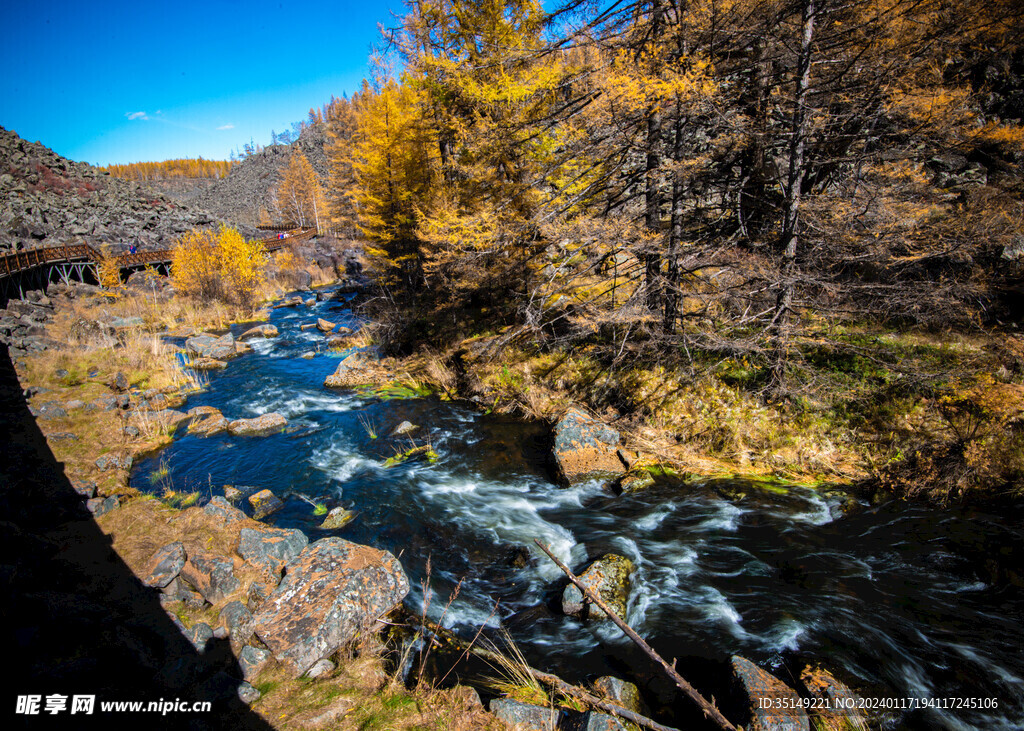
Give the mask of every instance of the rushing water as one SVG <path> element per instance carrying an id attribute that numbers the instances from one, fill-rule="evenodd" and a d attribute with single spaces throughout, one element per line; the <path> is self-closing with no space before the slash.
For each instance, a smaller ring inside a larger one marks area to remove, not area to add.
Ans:
<path id="1" fill-rule="evenodd" d="M 220 494 L 223 485 L 271 488 L 287 505 L 266 522 L 305 530 L 312 540 L 331 534 L 389 550 L 399 556 L 414 585 L 409 605 L 422 607 L 421 583 L 430 559 L 431 616 L 439 618 L 456 583 L 462 581 L 458 598 L 444 614 L 444 624 L 470 636 L 483 624 L 508 630 L 532 662 L 575 680 L 606 674 L 628 675 L 647 687 L 655 707 L 666 686 L 613 626 L 567 619 L 557 610 L 564 577 L 532 544 L 538 538 L 576 570 L 609 551 L 627 556 L 637 565 L 627 620 L 707 692 L 723 698 L 729 656 L 739 653 L 786 676 L 809 662 L 821 664 L 874 696 L 897 699 L 996 698 L 999 708 L 986 710 L 923 710 L 886 714 L 887 727 L 1024 729 L 1024 656 L 1020 636 L 1024 602 L 1019 589 L 995 586 L 980 568 L 989 554 L 1022 555 L 1021 513 L 996 515 L 899 504 L 863 506 L 843 517 L 843 496 L 796 488 L 780 493 L 742 480 L 659 486 L 632 496 L 612 497 L 594 483 L 566 489 L 552 483 L 547 430 L 435 398 L 387 400 L 323 388 L 323 379 L 337 367 L 339 354 L 300 355 L 322 347 L 323 334 L 298 329 L 322 316 L 344 325 L 359 325 L 345 301 L 325 301 L 313 307 L 275 310 L 269 320 L 281 330 L 279 338 L 250 341 L 255 350 L 209 376 L 209 389 L 190 399 L 188 406 L 212 405 L 232 419 L 279 411 L 291 422 L 286 432 L 262 438 L 178 436 L 167 449 L 138 465 L 132 481 L 144 490 L 158 465 L 167 466 L 174 488 Z M 404 419 L 423 427 L 411 437 L 418 444 L 429 442 L 441 458 L 384 468 L 383 462 L 411 440 L 386 436 Z M 311 504 L 297 496 L 357 511 L 357 519 L 340 531 L 321 531 Z"/>

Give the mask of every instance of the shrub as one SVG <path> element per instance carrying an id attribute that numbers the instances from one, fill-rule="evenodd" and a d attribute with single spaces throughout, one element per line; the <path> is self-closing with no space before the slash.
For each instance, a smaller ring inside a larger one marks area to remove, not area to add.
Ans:
<path id="1" fill-rule="evenodd" d="M 110 244 L 104 244 L 101 248 L 101 256 L 100 260 L 97 264 L 97 277 L 101 286 L 105 289 L 111 292 L 116 293 L 123 289 L 123 284 L 121 280 L 121 268 L 120 263 L 117 257 L 111 253 Z"/>
<path id="2" fill-rule="evenodd" d="M 195 230 L 181 237 L 174 252 L 172 264 L 172 276 L 179 291 L 206 302 L 219 301 L 238 305 L 248 310 L 253 308 L 260 287 L 266 279 L 267 254 L 261 242 L 245 240 L 237 230 L 222 226 L 219 231 Z"/>

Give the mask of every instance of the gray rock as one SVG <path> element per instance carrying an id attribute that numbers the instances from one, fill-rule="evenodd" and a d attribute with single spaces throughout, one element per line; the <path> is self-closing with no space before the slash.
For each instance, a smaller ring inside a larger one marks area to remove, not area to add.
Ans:
<path id="1" fill-rule="evenodd" d="M 222 370 L 228 366 L 224 361 L 206 357 L 196 357 L 189 360 L 188 367 L 197 371 L 205 371 Z"/>
<path id="2" fill-rule="evenodd" d="M 188 338 L 185 343 L 186 350 L 202 357 L 218 360 L 226 360 L 236 357 L 241 354 L 236 345 L 233 335 L 230 332 L 222 336 L 216 336 L 208 334 L 204 334 Z"/>
<path id="3" fill-rule="evenodd" d="M 778 679 L 761 669 L 753 663 L 739 656 L 733 656 L 731 662 L 733 677 L 740 695 L 744 700 L 748 715 L 744 727 L 752 731 L 810 731 L 810 722 L 797 692 Z M 771 702 L 763 704 L 769 707 L 762 708 L 762 699 Z"/>
<path id="4" fill-rule="evenodd" d="M 362 633 L 374 627 L 375 620 L 401 603 L 409 590 L 409 582 L 399 562 L 389 553 L 338 538 L 324 538 L 308 546 L 289 566 L 287 575 L 254 616 L 255 632 L 277 659 L 287 664 L 298 677 L 320 660 L 331 656 L 339 649 L 350 644 Z"/>
<path id="5" fill-rule="evenodd" d="M 579 722 L 577 728 L 581 731 L 632 731 L 635 727 L 612 715 L 594 710 L 590 710 L 583 714 L 582 718 Z"/>
<path id="6" fill-rule="evenodd" d="M 87 499 L 95 497 L 97 488 L 97 483 L 76 478 L 71 480 L 72 487 L 78 494 Z"/>
<path id="7" fill-rule="evenodd" d="M 250 705 L 258 700 L 261 696 L 261 692 L 247 682 L 243 682 L 238 685 L 237 692 L 238 698 L 245 704 Z"/>
<path id="8" fill-rule="evenodd" d="M 602 697 L 626 709 L 639 713 L 641 712 L 641 700 L 638 687 L 633 683 L 611 676 L 603 676 L 594 681 L 593 686 L 596 692 Z"/>
<path id="9" fill-rule="evenodd" d="M 570 408 L 558 421 L 554 430 L 555 437 L 554 454 L 560 478 L 565 484 L 572 485 L 594 477 L 616 477 L 626 470 L 617 453 L 620 436 L 616 430 L 594 419 L 577 408 Z"/>
<path id="10" fill-rule="evenodd" d="M 253 633 L 253 616 L 249 609 L 241 602 L 236 600 L 225 605 L 218 616 L 218 622 L 227 629 L 233 646 L 239 646 L 249 641 Z"/>
<path id="11" fill-rule="evenodd" d="M 345 388 L 370 384 L 377 380 L 370 367 L 370 361 L 364 352 L 355 352 L 343 359 L 339 364 L 334 372 L 325 379 L 324 386 L 330 388 Z"/>
<path id="12" fill-rule="evenodd" d="M 1009 244 L 1003 247 L 1000 258 L 1005 261 L 1018 261 L 1024 258 L 1024 235 L 1019 234 L 1012 237 Z"/>
<path id="13" fill-rule="evenodd" d="M 98 497 L 86 500 L 86 508 L 97 518 L 121 506 L 119 500 L 116 496 L 111 496 L 106 498 Z"/>
<path id="14" fill-rule="evenodd" d="M 490 712 L 515 731 L 556 731 L 560 721 L 566 714 L 558 709 L 549 708 L 526 703 L 508 698 L 497 698 L 490 701 Z"/>
<path id="15" fill-rule="evenodd" d="M 146 568 L 147 578 L 143 581 L 148 587 L 163 588 L 178 576 L 186 561 L 186 556 L 183 544 L 179 541 L 167 545 L 158 550 L 150 559 Z"/>
<path id="16" fill-rule="evenodd" d="M 56 402 L 47 402 L 42 404 L 38 408 L 38 418 L 46 421 L 66 418 L 68 415 L 63 405 Z"/>
<path id="17" fill-rule="evenodd" d="M 189 549 L 187 560 L 179 575 L 185 582 L 196 590 L 209 603 L 218 604 L 240 588 L 240 583 L 234 574 L 234 563 L 229 559 L 201 549 L 195 550 Z"/>
<path id="18" fill-rule="evenodd" d="M 865 706 L 861 698 L 844 683 L 822 668 L 812 668 L 808 665 L 801 674 L 800 678 L 804 691 L 804 696 L 818 700 L 819 704 L 815 708 L 815 728 L 834 729 L 845 731 L 869 731 L 869 718 L 864 710 Z"/>
<path id="19" fill-rule="evenodd" d="M 413 433 L 419 429 L 420 427 L 406 420 L 399 424 L 391 431 L 390 436 L 394 437 Z"/>
<path id="20" fill-rule="evenodd" d="M 190 424 L 188 431 L 189 435 L 200 437 L 208 437 L 227 432 L 230 424 L 229 420 L 221 414 L 212 414 Z"/>
<path id="21" fill-rule="evenodd" d="M 282 415 L 275 413 L 268 413 L 252 419 L 240 419 L 229 422 L 228 430 L 232 435 L 243 436 L 263 436 L 282 430 L 287 424 L 287 419 Z"/>
<path id="22" fill-rule="evenodd" d="M 240 520 L 244 520 L 248 518 L 243 512 L 231 504 L 225 497 L 219 496 L 214 496 L 206 505 L 203 509 L 206 514 L 219 518 L 229 524 Z"/>
<path id="23" fill-rule="evenodd" d="M 110 388 L 116 392 L 124 392 L 129 389 L 130 385 L 126 375 L 122 372 L 118 371 L 111 381 Z"/>
<path id="24" fill-rule="evenodd" d="M 269 490 L 266 489 L 249 496 L 248 500 L 254 511 L 253 516 L 256 520 L 260 520 L 283 508 L 284 503 Z"/>
<path id="25" fill-rule="evenodd" d="M 280 575 L 283 568 L 297 557 L 308 544 L 308 539 L 302 531 L 273 528 L 254 529 L 244 528 L 239 532 L 239 541 L 236 551 L 246 562 L 258 567 L 273 575 Z"/>
<path id="26" fill-rule="evenodd" d="M 126 454 L 111 453 L 102 456 L 97 459 L 94 464 L 101 471 L 106 471 L 115 469 L 130 470 L 132 465 L 132 457 Z"/>
<path id="27" fill-rule="evenodd" d="M 276 326 L 268 324 L 264 324 L 253 327 L 247 330 L 237 338 L 240 340 L 245 340 L 256 337 L 265 338 L 270 338 L 278 336 L 279 332 Z"/>
<path id="28" fill-rule="evenodd" d="M 271 652 L 247 645 L 241 649 L 238 657 L 239 665 L 242 671 L 244 680 L 250 682 L 256 679 L 261 671 L 271 659 Z"/>
<path id="29" fill-rule="evenodd" d="M 341 507 L 336 507 L 330 511 L 319 528 L 327 530 L 339 529 L 345 526 L 355 518 L 356 513 Z"/>
<path id="30" fill-rule="evenodd" d="M 186 632 L 186 638 L 201 654 L 205 652 L 207 642 L 213 637 L 213 631 L 211 627 L 204 623 L 198 623 Z"/>
<path id="31" fill-rule="evenodd" d="M 607 554 L 596 561 L 579 576 L 581 582 L 596 593 L 620 618 L 625 618 L 629 594 L 630 576 L 634 569 L 633 563 L 627 558 L 614 554 Z M 588 617 L 592 619 L 607 619 L 605 612 L 585 598 L 580 589 L 575 584 L 569 584 L 562 593 L 562 610 L 566 615 Z"/>
<path id="32" fill-rule="evenodd" d="M 310 669 L 306 671 L 305 676 L 306 677 L 314 679 L 331 673 L 335 668 L 335 664 L 327 659 L 321 659 L 315 663 Z"/>

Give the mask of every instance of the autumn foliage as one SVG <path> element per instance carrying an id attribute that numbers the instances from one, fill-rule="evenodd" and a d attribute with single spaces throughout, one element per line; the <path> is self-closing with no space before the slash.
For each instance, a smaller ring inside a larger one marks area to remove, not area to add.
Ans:
<path id="1" fill-rule="evenodd" d="M 278 214 L 282 220 L 293 223 L 300 227 L 314 226 L 320 231 L 322 222 L 326 220 L 326 205 L 323 189 L 312 166 L 301 152 L 295 151 L 283 173 L 283 178 L 275 192 L 276 206 Z"/>
<path id="2" fill-rule="evenodd" d="M 238 162 L 221 160 L 209 160 L 199 157 L 168 160 L 157 162 L 139 162 L 127 164 L 114 164 L 101 168 L 116 177 L 130 180 L 141 181 L 166 180 L 192 178 L 203 178 L 216 179 L 225 177 Z"/>
<path id="3" fill-rule="evenodd" d="M 205 302 L 220 301 L 251 310 L 255 304 L 258 290 L 266 279 L 267 253 L 259 240 L 247 240 L 235 229 L 223 227 L 219 231 L 207 230 L 194 230 L 181 237 L 174 251 L 171 275 L 179 291 Z"/>
<path id="4" fill-rule="evenodd" d="M 121 278 L 121 264 L 119 258 L 111 253 L 111 248 L 109 244 L 101 246 L 100 259 L 97 263 L 97 276 L 100 286 L 111 293 L 116 293 L 123 289 L 123 284 Z"/>

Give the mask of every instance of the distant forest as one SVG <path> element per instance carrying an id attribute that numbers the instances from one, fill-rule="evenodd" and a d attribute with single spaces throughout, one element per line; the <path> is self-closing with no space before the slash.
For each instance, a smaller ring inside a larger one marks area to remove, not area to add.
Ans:
<path id="1" fill-rule="evenodd" d="M 183 178 L 200 178 L 217 179 L 225 177 L 236 163 L 235 161 L 209 160 L 199 157 L 168 160 L 160 162 L 141 162 L 125 164 L 115 164 L 103 167 L 102 169 L 117 177 L 137 181 L 146 181 L 169 180 Z"/>

